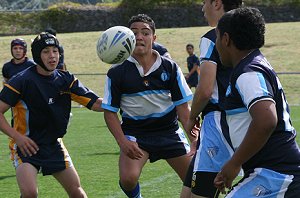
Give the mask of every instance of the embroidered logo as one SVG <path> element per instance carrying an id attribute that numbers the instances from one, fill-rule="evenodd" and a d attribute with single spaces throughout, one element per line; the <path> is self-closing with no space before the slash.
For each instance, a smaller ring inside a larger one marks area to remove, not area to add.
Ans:
<path id="1" fill-rule="evenodd" d="M 144 80 L 143 82 L 146 87 L 150 86 L 149 85 L 149 81 L 148 80 Z"/>
<path id="2" fill-rule="evenodd" d="M 53 98 L 49 98 L 48 103 L 49 104 L 53 104 L 54 103 L 54 99 Z"/>
<path id="3" fill-rule="evenodd" d="M 231 86 L 230 84 L 227 88 L 226 93 L 226 97 L 230 95 L 231 91 Z"/>
<path id="4" fill-rule="evenodd" d="M 208 147 L 208 148 L 207 152 L 210 157 L 213 158 L 218 154 L 219 148 L 220 147 L 215 146 L 213 147 Z"/>
<path id="5" fill-rule="evenodd" d="M 253 195 L 257 197 L 264 196 L 271 194 L 272 192 L 271 190 L 266 188 L 266 187 L 262 185 L 260 185 L 256 186 L 253 190 Z"/>
<path id="6" fill-rule="evenodd" d="M 166 81 L 169 80 L 170 76 L 166 71 L 163 71 L 161 75 L 161 79 L 162 81 Z"/>

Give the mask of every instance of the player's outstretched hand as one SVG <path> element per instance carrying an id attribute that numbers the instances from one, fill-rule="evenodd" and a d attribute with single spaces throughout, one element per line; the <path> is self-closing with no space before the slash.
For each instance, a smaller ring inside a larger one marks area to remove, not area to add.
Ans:
<path id="1" fill-rule="evenodd" d="M 120 145 L 121 151 L 126 154 L 129 158 L 138 160 L 138 159 L 142 158 L 144 154 L 140 148 L 139 148 L 137 143 L 132 141 L 127 140 L 127 141 Z"/>
<path id="2" fill-rule="evenodd" d="M 226 189 L 227 188 L 231 189 L 232 187 L 233 180 L 236 178 L 239 173 L 241 169 L 241 166 L 237 166 L 229 160 L 223 167 L 221 171 L 219 172 L 214 180 L 214 183 L 216 187 L 217 188 L 221 191 L 219 192 L 225 193 Z"/>
<path id="3" fill-rule="evenodd" d="M 13 140 L 15 140 L 17 145 L 22 153 L 26 158 L 27 155 L 31 156 L 37 153 L 39 149 L 38 145 L 31 139 L 28 137 L 20 134 Z"/>

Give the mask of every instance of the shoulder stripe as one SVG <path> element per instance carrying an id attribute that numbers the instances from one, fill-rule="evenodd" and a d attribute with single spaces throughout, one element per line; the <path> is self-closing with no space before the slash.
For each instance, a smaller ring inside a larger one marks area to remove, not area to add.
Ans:
<path id="1" fill-rule="evenodd" d="M 13 87 L 8 84 L 5 84 L 3 85 L 15 92 L 19 94 L 21 93 Z"/>

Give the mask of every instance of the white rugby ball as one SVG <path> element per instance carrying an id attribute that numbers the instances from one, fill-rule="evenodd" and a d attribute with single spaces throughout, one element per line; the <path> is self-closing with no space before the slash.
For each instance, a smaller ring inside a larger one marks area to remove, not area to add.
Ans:
<path id="1" fill-rule="evenodd" d="M 114 26 L 104 31 L 100 36 L 97 42 L 97 54 L 100 59 L 104 62 L 110 64 L 117 64 L 121 63 L 127 59 L 132 53 L 135 47 L 136 43 L 136 41 L 134 33 L 128 28 L 124 26 Z"/>

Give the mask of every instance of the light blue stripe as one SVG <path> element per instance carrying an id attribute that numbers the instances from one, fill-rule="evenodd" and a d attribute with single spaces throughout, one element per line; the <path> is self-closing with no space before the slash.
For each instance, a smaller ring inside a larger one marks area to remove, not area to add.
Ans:
<path id="1" fill-rule="evenodd" d="M 155 113 L 144 116 L 134 116 L 132 117 L 125 113 L 122 114 L 122 117 L 131 119 L 136 120 L 144 120 L 150 118 L 157 118 L 162 117 L 172 111 L 175 107 L 175 105 L 173 105 L 171 106 L 163 112 L 159 113 Z"/>
<path id="2" fill-rule="evenodd" d="M 210 99 L 210 102 L 213 104 L 218 104 L 218 100 L 216 99 L 212 99 L 214 98 Z"/>
<path id="3" fill-rule="evenodd" d="M 191 100 L 192 100 L 193 96 L 192 94 L 178 101 L 174 101 L 173 103 L 177 106 L 187 102 Z"/>
<path id="4" fill-rule="evenodd" d="M 229 115 L 233 115 L 246 112 L 248 111 L 248 109 L 244 107 L 245 108 L 241 108 L 230 110 L 226 110 L 226 114 Z"/>
<path id="5" fill-rule="evenodd" d="M 111 80 L 108 76 L 107 81 L 107 86 L 108 90 L 107 97 L 107 104 L 110 105 L 111 105 L 112 98 L 111 89 Z"/>
<path id="6" fill-rule="evenodd" d="M 119 110 L 119 108 L 116 108 L 111 106 L 107 104 L 102 103 L 101 107 L 104 109 L 114 112 L 118 112 Z"/>
<path id="7" fill-rule="evenodd" d="M 130 94 L 122 94 L 122 96 L 133 97 L 137 96 L 141 96 L 155 94 L 164 94 L 166 93 L 167 94 L 171 92 L 168 90 L 148 90 L 146 91 L 141 92 Z"/>
<path id="8" fill-rule="evenodd" d="M 267 88 L 265 80 L 262 74 L 261 73 L 257 73 L 257 76 L 261 86 L 263 93 L 264 96 L 268 95 L 269 92 Z"/>
<path id="9" fill-rule="evenodd" d="M 209 58 L 211 55 L 213 51 L 215 45 L 212 41 L 209 47 L 205 56 L 205 58 Z"/>
<path id="10" fill-rule="evenodd" d="M 185 83 L 181 77 L 181 73 L 178 71 L 180 71 L 178 67 L 177 69 L 177 78 L 176 76 L 177 79 L 179 88 L 183 96 L 183 98 L 187 97 L 187 94 L 184 87 L 183 88 L 183 83 Z"/>

